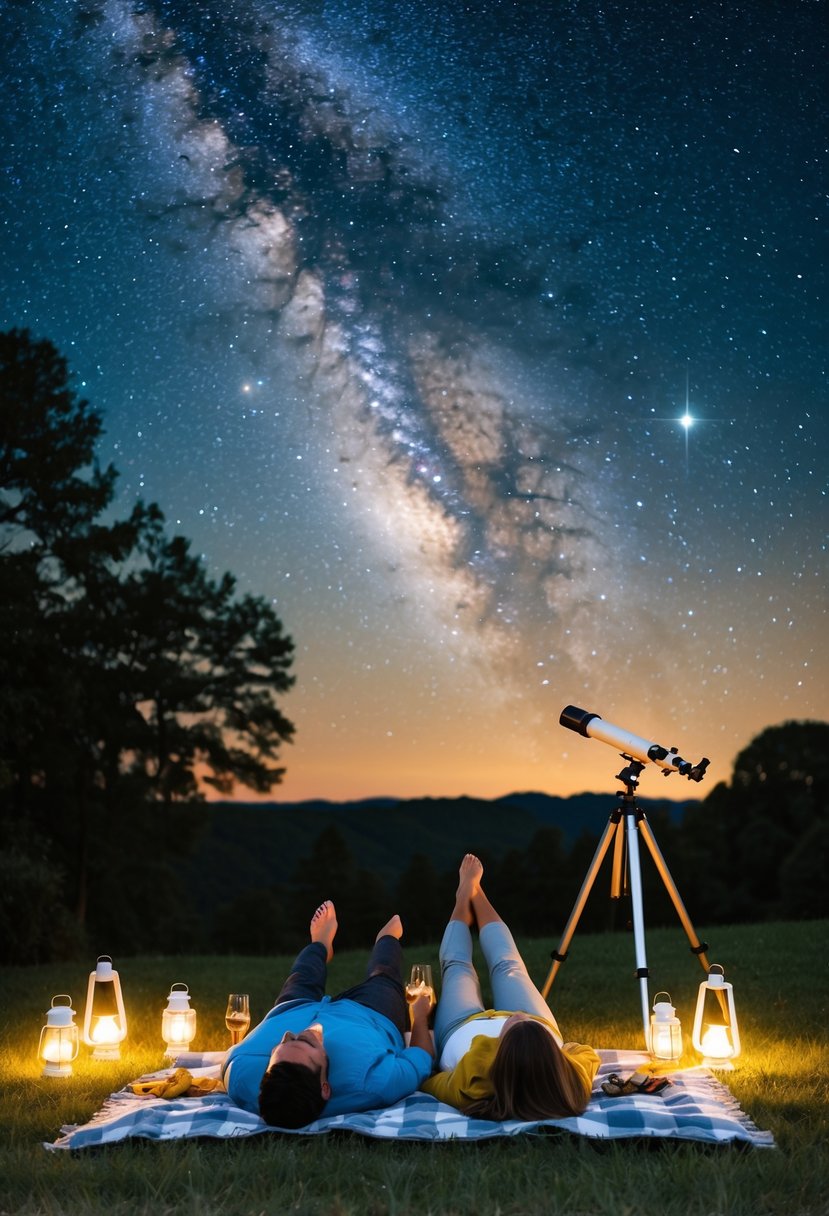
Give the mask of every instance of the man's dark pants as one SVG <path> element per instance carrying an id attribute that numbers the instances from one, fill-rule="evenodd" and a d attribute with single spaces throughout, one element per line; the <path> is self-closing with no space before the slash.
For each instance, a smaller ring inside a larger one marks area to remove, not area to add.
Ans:
<path id="1" fill-rule="evenodd" d="M 401 974 L 402 948 L 398 939 L 386 934 L 375 942 L 368 963 L 365 980 L 332 998 L 334 1001 L 348 999 L 365 1006 L 388 1018 L 403 1035 L 409 1028 L 409 1016 Z M 276 1000 L 276 1006 L 288 1001 L 299 1000 L 317 1002 L 324 996 L 327 973 L 327 949 L 322 943 L 310 943 L 297 956 L 290 973 Z"/>

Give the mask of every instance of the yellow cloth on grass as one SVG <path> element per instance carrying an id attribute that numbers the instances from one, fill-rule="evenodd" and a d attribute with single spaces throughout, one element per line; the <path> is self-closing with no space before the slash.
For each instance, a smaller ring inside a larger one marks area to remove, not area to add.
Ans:
<path id="1" fill-rule="evenodd" d="M 178 1068 L 166 1077 L 149 1081 L 132 1083 L 130 1087 L 135 1095 L 170 1099 L 182 1096 L 195 1097 L 223 1088 L 221 1079 L 204 1077 L 196 1078 L 185 1068 Z"/>

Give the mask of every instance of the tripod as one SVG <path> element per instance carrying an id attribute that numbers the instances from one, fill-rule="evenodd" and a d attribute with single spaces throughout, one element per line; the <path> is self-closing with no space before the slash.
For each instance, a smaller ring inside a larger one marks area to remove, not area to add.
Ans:
<path id="1" fill-rule="evenodd" d="M 706 953 L 709 945 L 700 942 L 644 813 L 637 804 L 635 792 L 644 764 L 626 755 L 622 756 L 629 764 L 616 776 L 625 786 L 624 791 L 617 791 L 618 802 L 610 816 L 587 873 L 558 947 L 551 955 L 553 962 L 541 993 L 546 998 L 559 968 L 565 960 L 580 917 L 602 863 L 612 842 L 614 846 L 611 877 L 611 899 L 620 898 L 627 883 L 625 871 L 629 871 L 629 887 L 631 898 L 636 964 L 635 976 L 639 981 L 645 1042 L 648 1047 L 650 1018 L 647 962 L 646 958 L 639 844 L 640 835 L 644 840 L 689 940 L 691 953 L 696 955 L 707 975 L 710 966 Z"/>

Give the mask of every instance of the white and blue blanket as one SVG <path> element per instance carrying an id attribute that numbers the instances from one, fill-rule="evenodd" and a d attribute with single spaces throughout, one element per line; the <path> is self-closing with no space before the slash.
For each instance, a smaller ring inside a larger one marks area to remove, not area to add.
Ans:
<path id="1" fill-rule="evenodd" d="M 171 1140 L 199 1137 L 234 1138 L 263 1134 L 298 1135 L 324 1134 L 344 1130 L 379 1139 L 444 1141 L 484 1139 L 561 1131 L 596 1139 L 659 1137 L 718 1143 L 744 1141 L 763 1148 L 775 1145 L 771 1133 L 757 1129 L 725 1087 L 708 1070 L 696 1069 L 671 1074 L 671 1084 L 658 1094 L 609 1097 L 602 1092 L 601 1083 L 612 1071 L 627 1077 L 649 1058 L 639 1052 L 604 1050 L 599 1052 L 602 1062 L 588 1109 L 580 1117 L 528 1122 L 514 1120 L 499 1122 L 473 1119 L 423 1093 L 417 1093 L 387 1109 L 325 1117 L 295 1133 L 270 1128 L 262 1119 L 237 1107 L 222 1090 L 194 1098 L 167 1099 L 138 1097 L 128 1088 L 114 1093 L 87 1124 L 63 1127 L 60 1138 L 43 1146 L 50 1150 L 72 1150 L 120 1142 L 132 1138 Z M 204 1056 L 201 1069 L 181 1059 L 195 1076 L 219 1076 L 219 1066 Z"/>

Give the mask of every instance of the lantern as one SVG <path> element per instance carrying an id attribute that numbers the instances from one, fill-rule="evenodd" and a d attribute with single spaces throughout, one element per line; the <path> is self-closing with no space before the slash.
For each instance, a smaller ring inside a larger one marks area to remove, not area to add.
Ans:
<path id="1" fill-rule="evenodd" d="M 734 1005 L 732 985 L 724 980 L 723 968 L 715 963 L 710 967 L 707 980 L 700 984 L 696 1008 L 692 1040 L 694 1048 L 703 1056 L 703 1065 L 713 1068 L 731 1070 L 734 1066 L 732 1062 L 740 1053 L 740 1040 Z"/>
<path id="2" fill-rule="evenodd" d="M 667 1060 L 679 1060 L 682 1054 L 682 1037 L 680 1020 L 675 1016 L 675 1008 L 670 1002 L 670 995 L 666 992 L 656 993 L 650 1024 L 648 1048 L 654 1059 Z M 667 998 L 660 1002 L 659 997 Z"/>
<path id="3" fill-rule="evenodd" d="M 77 1057 L 79 1048 L 79 1030 L 73 1019 L 75 1012 L 71 1007 L 71 997 L 67 994 L 59 994 L 52 998 L 50 1008 L 47 1012 L 47 1020 L 41 1031 L 38 1052 L 38 1057 L 44 1063 L 43 1076 L 68 1077 L 72 1072 L 72 1062 Z M 63 1001 L 67 1003 L 57 1004 Z"/>
<path id="4" fill-rule="evenodd" d="M 126 1037 L 127 1026 L 118 973 L 113 967 L 111 956 L 99 956 L 95 970 L 90 973 L 88 986 L 83 1029 L 83 1041 L 93 1048 L 92 1059 L 120 1059 L 120 1043 Z"/>
<path id="5" fill-rule="evenodd" d="M 176 983 L 171 986 L 167 1005 L 162 1014 L 162 1022 L 161 1033 L 166 1045 L 165 1055 L 173 1057 L 188 1049 L 196 1033 L 196 1012 L 190 1005 L 189 990 L 186 984 Z"/>

